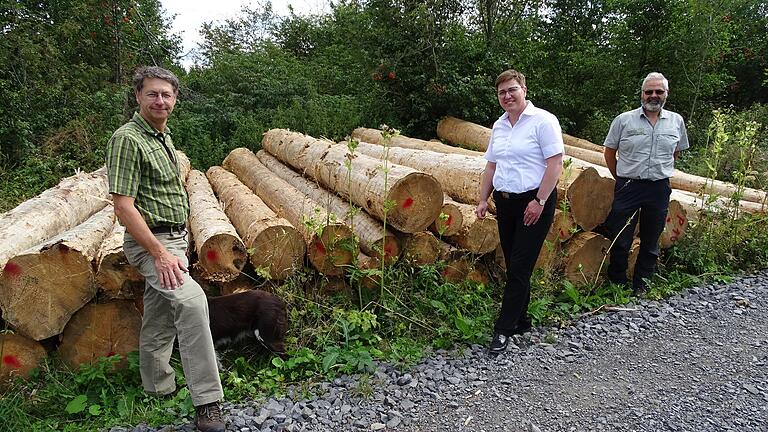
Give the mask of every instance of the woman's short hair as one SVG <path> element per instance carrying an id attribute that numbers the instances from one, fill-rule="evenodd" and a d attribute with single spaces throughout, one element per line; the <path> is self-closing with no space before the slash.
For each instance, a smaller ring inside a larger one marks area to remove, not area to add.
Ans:
<path id="1" fill-rule="evenodd" d="M 521 73 L 513 69 L 503 71 L 496 79 L 495 84 L 496 89 L 502 83 L 510 80 L 514 80 L 518 82 L 521 86 L 525 87 L 525 76 Z"/>
<path id="2" fill-rule="evenodd" d="M 175 93 L 178 93 L 179 87 L 179 81 L 175 74 L 168 70 L 157 66 L 145 66 L 137 69 L 133 77 L 133 88 L 136 92 L 140 92 L 143 87 L 144 80 L 148 78 L 157 78 L 166 81 L 171 84 Z"/>

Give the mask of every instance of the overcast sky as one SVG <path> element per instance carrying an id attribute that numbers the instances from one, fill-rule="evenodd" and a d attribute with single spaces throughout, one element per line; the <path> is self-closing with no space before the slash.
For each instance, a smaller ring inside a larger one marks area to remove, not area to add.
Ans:
<path id="1" fill-rule="evenodd" d="M 161 0 L 162 5 L 170 16 L 175 15 L 172 28 L 172 32 L 181 36 L 183 41 L 183 53 L 187 53 L 196 46 L 200 40 L 199 29 L 204 22 L 215 21 L 221 21 L 236 16 L 244 5 L 250 6 L 255 10 L 262 2 L 246 0 Z M 272 4 L 274 13 L 281 15 L 287 15 L 289 3 L 297 13 L 306 13 L 315 14 L 327 11 L 328 0 L 273 0 Z M 189 64 L 192 59 L 184 59 L 184 64 Z"/>

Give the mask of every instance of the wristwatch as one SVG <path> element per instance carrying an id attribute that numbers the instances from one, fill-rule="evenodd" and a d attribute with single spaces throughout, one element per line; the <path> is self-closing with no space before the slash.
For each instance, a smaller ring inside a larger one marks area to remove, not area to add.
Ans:
<path id="1" fill-rule="evenodd" d="M 534 199 L 539 205 L 544 206 L 546 202 L 546 199 L 539 199 L 538 197 L 534 197 Z"/>

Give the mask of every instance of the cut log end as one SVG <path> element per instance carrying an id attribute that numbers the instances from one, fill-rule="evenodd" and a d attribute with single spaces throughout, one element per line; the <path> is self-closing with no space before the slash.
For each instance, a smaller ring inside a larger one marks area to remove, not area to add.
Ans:
<path id="1" fill-rule="evenodd" d="M 440 213 L 443 203 L 443 193 L 440 183 L 431 176 L 423 173 L 411 173 L 402 178 L 394 184 L 388 194 L 387 198 L 393 205 L 387 216 L 388 220 L 392 226 L 403 232 L 414 233 L 427 229 L 437 218 Z"/>
<path id="2" fill-rule="evenodd" d="M 386 264 L 388 265 L 396 262 L 401 254 L 401 248 L 400 243 L 396 236 L 392 235 L 387 235 L 372 245 L 372 252 L 369 254 L 377 259 L 384 259 Z"/>
<path id="3" fill-rule="evenodd" d="M 41 344 L 23 336 L 16 334 L 0 334 L 0 389 L 2 389 L 11 381 L 17 377 L 26 378 L 43 360 L 46 356 L 46 352 Z"/>
<path id="4" fill-rule="evenodd" d="M 451 236 L 457 234 L 462 227 L 463 223 L 463 216 L 458 206 L 454 203 L 447 202 L 443 204 L 439 217 L 430 226 L 430 230 L 437 235 L 442 236 Z"/>
<path id="5" fill-rule="evenodd" d="M 687 212 L 683 205 L 677 200 L 670 201 L 667 217 L 664 228 L 659 240 L 659 246 L 662 248 L 670 248 L 680 240 L 684 235 L 687 229 L 688 223 L 688 217 Z"/>
<path id="6" fill-rule="evenodd" d="M 611 178 L 602 177 L 595 169 L 590 167 L 580 173 L 569 186 L 566 193 L 574 221 L 586 231 L 590 231 L 605 221 L 611 209 L 613 197 L 615 181 Z"/>
<path id="7" fill-rule="evenodd" d="M 302 267 L 302 263 L 306 250 L 306 245 L 302 236 L 292 225 L 276 225 L 267 228 L 260 232 L 257 238 L 246 242 L 251 246 L 249 251 L 251 263 L 262 275 L 270 279 L 283 280 L 291 274 Z"/>
<path id="8" fill-rule="evenodd" d="M 208 238 L 202 247 L 198 255 L 199 263 L 204 271 L 203 277 L 209 280 L 219 282 L 228 282 L 237 278 L 244 266 L 247 260 L 247 254 L 244 246 L 241 240 L 237 237 L 231 234 L 221 233 Z"/>
<path id="9" fill-rule="evenodd" d="M 105 295 L 111 299 L 134 299 L 143 295 L 145 284 L 144 277 L 140 274 L 136 268 L 130 265 L 122 252 L 106 255 L 102 260 L 96 275 L 96 283 Z"/>
<path id="10" fill-rule="evenodd" d="M 414 265 L 420 265 L 433 264 L 438 260 L 440 253 L 440 242 L 431 232 L 423 231 L 413 234 L 405 235 L 403 243 L 404 247 L 403 255 L 405 259 Z"/>
<path id="11" fill-rule="evenodd" d="M 478 219 L 468 226 L 465 233 L 461 235 L 462 239 L 459 245 L 463 248 L 477 254 L 483 254 L 491 252 L 499 245 L 500 241 L 498 229 L 498 223 L 494 217 L 489 216 L 483 219 Z"/>
<path id="12" fill-rule="evenodd" d="M 575 235 L 566 245 L 567 251 L 565 266 L 565 274 L 568 280 L 575 285 L 579 286 L 594 282 L 599 272 L 605 271 L 608 261 L 607 255 L 611 241 L 601 235 L 590 232 L 583 232 Z"/>
<path id="13" fill-rule="evenodd" d="M 337 223 L 328 225 L 323 228 L 322 234 L 313 236 L 307 249 L 308 258 L 313 267 L 323 274 L 329 276 L 335 276 L 342 275 L 345 267 L 351 264 L 355 256 L 357 255 L 354 235 L 347 225 Z"/>

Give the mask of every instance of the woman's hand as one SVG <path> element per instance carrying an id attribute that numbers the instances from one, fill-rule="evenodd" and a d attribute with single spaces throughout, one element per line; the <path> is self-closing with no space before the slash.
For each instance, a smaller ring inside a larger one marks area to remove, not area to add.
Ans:
<path id="1" fill-rule="evenodd" d="M 484 219 L 487 213 L 487 211 L 488 205 L 487 200 L 484 200 L 480 201 L 475 210 L 475 213 L 479 219 Z"/>
<path id="2" fill-rule="evenodd" d="M 531 200 L 528 204 L 524 212 L 524 216 L 523 221 L 525 226 L 530 226 L 536 223 L 539 219 L 543 211 L 544 206 L 539 204 L 536 200 Z"/>

